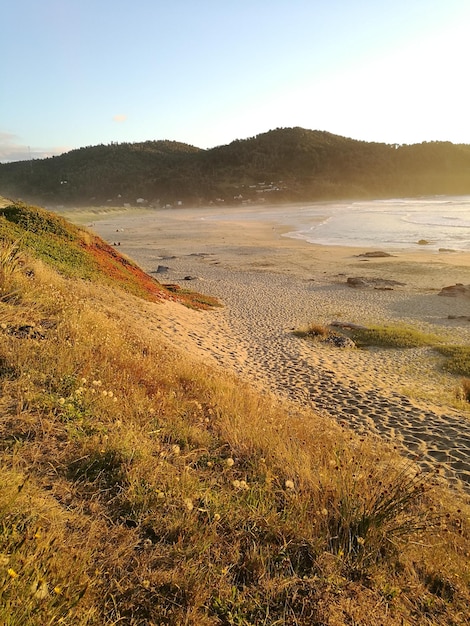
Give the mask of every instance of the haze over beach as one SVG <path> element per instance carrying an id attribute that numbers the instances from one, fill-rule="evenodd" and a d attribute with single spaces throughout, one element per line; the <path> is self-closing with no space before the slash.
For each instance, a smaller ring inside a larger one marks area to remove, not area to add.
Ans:
<path id="1" fill-rule="evenodd" d="M 298 126 L 322 130 L 359 140 L 404 144 L 437 141 L 470 143 L 466 85 L 470 7 L 466 0 L 398 0 L 393 3 L 370 0 L 336 0 L 327 3 L 317 0 L 223 2 L 182 0 L 172 2 L 89 0 L 20 0 L 2 3 L 1 18 L 5 26 L 0 43 L 1 57 L 9 60 L 0 67 L 0 79 L 6 93 L 0 103 L 0 162 L 45 157 L 88 145 L 168 139 L 208 148 L 249 137 L 273 128 Z"/>

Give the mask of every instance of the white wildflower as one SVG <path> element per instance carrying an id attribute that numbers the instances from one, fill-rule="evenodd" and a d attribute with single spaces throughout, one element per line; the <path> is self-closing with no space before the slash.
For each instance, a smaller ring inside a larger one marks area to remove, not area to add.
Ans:
<path id="1" fill-rule="evenodd" d="M 46 582 L 42 580 L 39 580 L 31 585 L 31 591 L 33 596 L 38 599 L 42 600 L 46 598 L 49 594 L 48 588 Z"/>

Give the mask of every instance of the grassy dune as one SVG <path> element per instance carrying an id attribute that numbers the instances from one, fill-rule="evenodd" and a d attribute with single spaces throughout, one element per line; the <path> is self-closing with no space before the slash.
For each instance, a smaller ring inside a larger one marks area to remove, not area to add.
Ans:
<path id="1" fill-rule="evenodd" d="M 18 205 L 4 209 L 0 222 L 0 446 L 0 623 L 10 626 L 58 624 L 81 625 L 219 625 L 468 624 L 470 599 L 469 505 L 378 442 L 360 438 L 315 415 L 259 395 L 226 374 L 190 361 L 141 324 L 140 310 L 164 298 L 180 298 L 188 306 L 215 304 L 209 298 L 171 293 L 95 237 L 40 209 Z"/>

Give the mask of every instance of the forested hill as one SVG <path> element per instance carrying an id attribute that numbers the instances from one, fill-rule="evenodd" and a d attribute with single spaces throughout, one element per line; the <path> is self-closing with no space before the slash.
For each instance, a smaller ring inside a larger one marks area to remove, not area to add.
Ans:
<path id="1" fill-rule="evenodd" d="M 435 142 L 407 145 L 372 143 L 350 139 L 322 131 L 315 131 L 298 128 L 275 129 L 255 137 L 206 150 L 173 141 L 153 141 L 92 146 L 75 150 L 56 157 L 0 165 L 0 195 L 47 205 L 123 203 L 161 206 L 178 204 L 193 205 L 213 203 L 238 204 L 244 202 L 278 202 L 349 198 L 366 198 L 446 194 L 470 194 L 470 145 Z"/>

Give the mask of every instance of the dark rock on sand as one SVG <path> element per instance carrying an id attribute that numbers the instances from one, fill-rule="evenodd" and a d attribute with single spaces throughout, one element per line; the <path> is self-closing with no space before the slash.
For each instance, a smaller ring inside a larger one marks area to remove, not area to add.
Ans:
<path id="1" fill-rule="evenodd" d="M 389 279 L 375 278 L 353 277 L 347 277 L 347 285 L 354 288 L 368 288 L 383 289 L 387 289 L 391 288 L 395 286 L 403 286 L 406 284 L 401 282 Z"/>
<path id="2" fill-rule="evenodd" d="M 382 251 L 369 251 L 371 252 L 367 252 L 359 254 L 358 257 L 373 258 L 378 258 L 389 257 L 394 256 L 386 252 Z"/>
<path id="3" fill-rule="evenodd" d="M 457 284 L 450 286 L 442 288 L 442 290 L 437 294 L 440 296 L 455 297 L 470 296 L 470 285 L 464 285 L 461 283 L 457 283 Z"/>
<path id="4" fill-rule="evenodd" d="M 329 325 L 329 326 L 349 330 L 369 330 L 366 326 L 355 323 L 349 322 L 336 321 L 332 321 Z"/>
<path id="5" fill-rule="evenodd" d="M 322 340 L 322 343 L 327 343 L 339 348 L 355 348 L 356 346 L 353 340 L 345 336 L 336 334 L 331 332 L 326 338 Z"/>
<path id="6" fill-rule="evenodd" d="M 365 287 L 369 286 L 366 280 L 362 278 L 358 277 L 348 277 L 347 280 L 347 284 L 348 286 L 356 288 Z"/>

